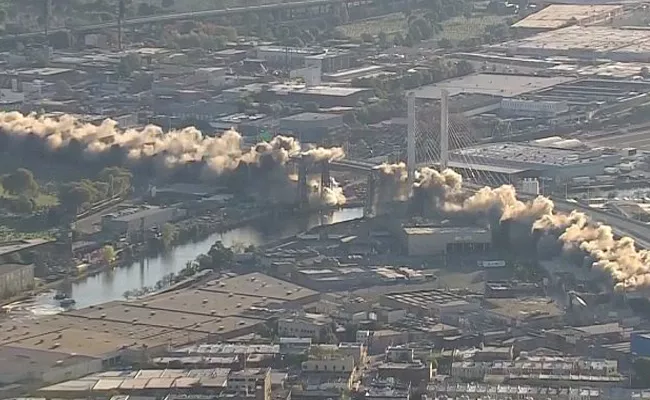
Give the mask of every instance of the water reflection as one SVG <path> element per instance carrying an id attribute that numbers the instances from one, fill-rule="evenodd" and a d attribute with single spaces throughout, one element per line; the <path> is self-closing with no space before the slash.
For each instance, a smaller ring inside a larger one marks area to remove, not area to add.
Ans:
<path id="1" fill-rule="evenodd" d="M 222 233 L 212 235 L 204 240 L 176 247 L 169 252 L 155 257 L 145 259 L 125 267 L 109 270 L 70 285 L 62 289 L 76 300 L 76 307 L 81 308 L 110 301 L 123 299 L 123 293 L 128 290 L 138 289 L 147 286 L 152 286 L 165 275 L 177 272 L 183 268 L 187 262 L 195 259 L 199 254 L 207 252 L 216 241 L 221 240 L 226 246 L 239 245 L 261 245 L 271 241 L 294 235 L 302 231 L 321 225 L 325 225 L 360 218 L 363 214 L 363 208 L 349 208 L 335 211 L 328 214 L 316 215 L 300 218 L 281 218 L 238 228 Z M 47 301 L 48 307 L 51 307 L 51 301 Z"/>

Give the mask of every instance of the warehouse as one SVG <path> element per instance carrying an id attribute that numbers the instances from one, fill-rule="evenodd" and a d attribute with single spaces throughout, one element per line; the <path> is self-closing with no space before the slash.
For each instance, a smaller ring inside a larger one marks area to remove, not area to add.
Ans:
<path id="1" fill-rule="evenodd" d="M 34 264 L 0 264 L 0 299 L 12 296 L 34 287 Z"/>
<path id="2" fill-rule="evenodd" d="M 420 226 L 408 227 L 402 229 L 403 246 L 409 256 L 416 256 L 437 255 L 451 253 L 457 254 L 470 252 L 475 253 L 484 252 L 489 250 L 491 242 L 491 234 L 489 229 L 481 227 L 453 226 Z"/>
<path id="3" fill-rule="evenodd" d="M 620 5 L 588 5 L 566 4 L 550 5 L 543 9 L 526 17 L 512 25 L 512 27 L 527 34 L 557 29 L 565 27 L 569 25 L 583 25 L 600 21 L 604 21 L 622 13 L 625 9 Z"/>
<path id="4" fill-rule="evenodd" d="M 404 309 L 411 313 L 419 315 L 428 315 L 439 316 L 446 314 L 460 313 L 480 310 L 480 304 L 476 302 L 471 302 L 458 295 L 434 289 L 425 290 L 394 292 L 382 295 L 380 298 L 380 304 L 384 306 L 400 309 Z"/>
<path id="5" fill-rule="evenodd" d="M 102 217 L 102 227 L 103 231 L 116 235 L 130 235 L 139 232 L 145 231 L 155 227 L 159 227 L 169 222 L 182 218 L 185 214 L 185 210 L 181 210 L 174 207 L 163 208 L 159 207 L 142 207 L 140 208 L 131 208 L 115 213 L 106 215 Z"/>
<path id="6" fill-rule="evenodd" d="M 604 168 L 620 163 L 621 156 L 615 153 L 609 154 L 600 149 L 584 150 L 580 149 L 556 148 L 560 146 L 546 146 L 543 142 L 517 143 L 508 143 L 494 143 L 450 151 L 450 160 L 457 162 L 482 166 L 484 170 L 488 171 L 493 167 L 497 169 L 505 168 L 523 171 L 534 171 L 534 177 L 542 177 L 562 182 L 577 176 L 592 176 L 604 174 Z"/>
<path id="7" fill-rule="evenodd" d="M 287 117 L 280 119 L 280 130 L 284 133 L 291 133 L 298 137 L 301 143 L 310 142 L 319 142 L 331 133 L 341 129 L 345 126 L 342 114 L 326 113 L 316 113 L 307 112 Z"/>
<path id="8" fill-rule="evenodd" d="M 607 26 L 571 26 L 564 28 L 541 33 L 528 37 L 497 44 L 490 47 L 491 50 L 508 54 L 540 57 L 563 56 L 581 59 L 587 59 L 591 60 L 601 58 L 615 61 L 628 62 L 650 62 L 650 48 L 647 43 L 650 38 L 650 31 L 643 29 L 623 29 Z"/>

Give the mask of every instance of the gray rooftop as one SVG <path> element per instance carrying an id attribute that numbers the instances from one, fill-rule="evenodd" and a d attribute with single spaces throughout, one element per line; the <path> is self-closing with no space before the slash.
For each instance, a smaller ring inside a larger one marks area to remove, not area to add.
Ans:
<path id="1" fill-rule="evenodd" d="M 506 74 L 498 74 L 478 73 L 458 78 L 450 79 L 445 81 L 430 85 L 423 86 L 414 90 L 416 97 L 424 99 L 440 99 L 441 88 L 447 90 L 450 96 L 458 95 L 462 93 L 469 94 L 480 94 L 498 97 L 513 97 L 551 87 L 556 85 L 574 80 L 576 78 L 564 77 L 549 77 Z"/>

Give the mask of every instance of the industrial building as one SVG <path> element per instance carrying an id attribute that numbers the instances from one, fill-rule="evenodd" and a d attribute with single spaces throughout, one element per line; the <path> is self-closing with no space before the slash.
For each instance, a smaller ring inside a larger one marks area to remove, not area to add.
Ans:
<path id="1" fill-rule="evenodd" d="M 418 256 L 435 255 L 451 253 L 458 254 L 470 252 L 477 253 L 488 251 L 492 240 L 490 230 L 482 227 L 462 226 L 406 226 L 402 228 L 402 242 L 408 256 Z"/>
<path id="2" fill-rule="evenodd" d="M 477 302 L 471 302 L 458 295 L 434 289 L 428 290 L 420 290 L 397 292 L 393 292 L 381 295 L 380 300 L 380 304 L 385 306 L 403 309 L 418 315 L 439 316 L 445 314 L 452 314 L 479 310 L 481 305 Z"/>
<path id="3" fill-rule="evenodd" d="M 450 160 L 462 164 L 476 165 L 478 170 L 493 171 L 499 173 L 506 171 L 512 180 L 516 178 L 529 177 L 545 178 L 562 182 L 578 176 L 593 176 L 603 174 L 606 167 L 617 165 L 621 159 L 620 154 L 606 152 L 602 149 L 596 149 L 584 150 L 579 141 L 556 141 L 549 143 L 543 140 L 526 143 L 493 143 L 460 149 L 450 151 Z"/>
<path id="4" fill-rule="evenodd" d="M 174 207 L 168 207 L 164 208 L 149 206 L 150 207 L 130 208 L 114 213 L 102 216 L 102 230 L 114 235 L 130 235 L 136 233 L 145 231 L 155 227 L 160 227 L 166 223 L 182 218 L 185 214 L 185 210 L 178 209 Z"/>
<path id="5" fill-rule="evenodd" d="M 256 59 L 263 60 L 272 65 L 279 65 L 293 67 L 306 67 L 315 66 L 321 68 L 321 72 L 333 72 L 344 69 L 350 68 L 352 57 L 352 52 L 334 49 L 314 48 L 301 48 L 278 46 L 261 46 L 256 49 Z"/>
<path id="6" fill-rule="evenodd" d="M 624 7 L 620 5 L 594 5 L 564 4 L 552 4 L 539 11 L 532 14 L 512 25 L 518 31 L 522 31 L 528 34 L 562 28 L 571 25 L 583 25 L 608 20 L 624 12 Z"/>
<path id="7" fill-rule="evenodd" d="M 326 113 L 316 113 L 307 112 L 285 117 L 280 119 L 279 127 L 281 132 L 286 133 L 290 133 L 299 138 L 301 143 L 315 142 L 319 142 L 325 138 L 329 134 L 341 129 L 345 126 L 342 114 Z"/>
<path id="8" fill-rule="evenodd" d="M 569 111 L 569 107 L 566 101 L 541 101 L 521 99 L 503 99 L 500 104 L 500 114 L 505 116 L 524 117 L 534 117 L 538 118 L 547 117 L 555 117 L 558 115 Z"/>
<path id="9" fill-rule="evenodd" d="M 210 282 L 196 289 L 167 293 L 128 303 L 118 301 L 68 312 L 14 325 L 7 324 L 0 326 L 0 382 L 10 384 L 32 379 L 36 382 L 55 383 L 93 373 L 117 364 L 140 360 L 144 356 L 157 358 L 171 349 L 198 343 L 217 343 L 254 332 L 257 327 L 265 322 L 273 313 L 263 311 L 273 308 L 287 308 L 316 301 L 320 297 L 317 292 L 259 273 L 254 273 Z"/>
<path id="10" fill-rule="evenodd" d="M 10 297 L 21 293 L 34 287 L 34 264 L 0 264 L 0 299 Z"/>
<path id="11" fill-rule="evenodd" d="M 516 55 L 539 57 L 563 56 L 580 59 L 604 59 L 625 62 L 650 62 L 650 32 L 642 27 L 625 29 L 608 26 L 586 26 L 576 25 L 564 28 L 546 32 L 523 38 L 492 45 L 490 49 L 494 51 Z"/>

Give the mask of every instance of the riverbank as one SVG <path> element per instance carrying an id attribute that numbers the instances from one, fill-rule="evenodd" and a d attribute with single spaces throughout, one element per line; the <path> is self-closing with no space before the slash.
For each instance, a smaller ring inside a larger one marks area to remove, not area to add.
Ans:
<path id="1" fill-rule="evenodd" d="M 42 293 L 55 290 L 65 283 L 75 283 L 106 272 L 112 269 L 123 268 L 148 257 L 156 256 L 161 252 L 173 250 L 175 247 L 206 239 L 212 235 L 241 227 L 272 215 L 272 212 L 259 212 L 240 219 L 227 221 L 209 218 L 209 215 L 204 215 L 179 222 L 184 230 L 183 240 L 176 241 L 169 247 L 152 250 L 146 243 L 137 243 L 117 250 L 117 254 L 122 256 L 113 263 L 103 263 L 87 266 L 85 270 L 77 274 L 70 274 L 63 278 L 49 282 L 43 281 L 28 293 L 22 293 L 12 297 L 0 300 L 0 308 L 18 302 L 25 301 Z M 199 226 L 198 233 L 192 236 L 192 226 Z M 131 254 L 126 256 L 123 254 Z"/>
<path id="2" fill-rule="evenodd" d="M 94 305 L 124 300 L 124 293 L 128 291 L 134 292 L 144 287 L 155 287 L 157 282 L 172 274 L 179 275 L 189 262 L 195 261 L 199 254 L 207 254 L 214 243 L 221 241 L 225 247 L 243 247 L 254 246 L 259 249 L 278 243 L 317 226 L 328 225 L 363 217 L 363 208 L 355 208 L 334 209 L 324 213 L 295 213 L 292 217 L 282 216 L 273 216 L 265 221 L 255 221 L 237 228 L 214 234 L 202 239 L 175 246 L 154 256 L 140 258 L 131 264 L 104 270 L 94 274 L 71 278 L 59 287 L 52 288 L 61 290 L 76 301 L 75 307 L 79 309 Z M 29 298 L 29 308 L 35 311 L 27 311 L 31 316 L 44 315 L 42 309 L 49 313 L 58 306 L 51 295 L 42 294 L 33 296 L 22 296 L 23 299 Z M 9 319 L 14 315 L 20 320 L 24 315 L 19 306 L 14 314 L 9 314 Z"/>

